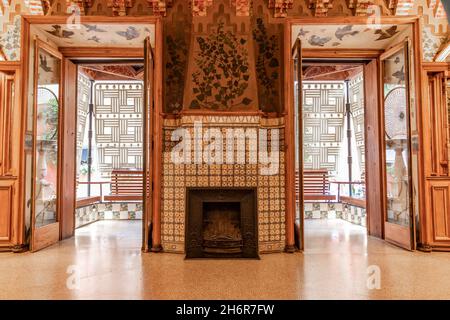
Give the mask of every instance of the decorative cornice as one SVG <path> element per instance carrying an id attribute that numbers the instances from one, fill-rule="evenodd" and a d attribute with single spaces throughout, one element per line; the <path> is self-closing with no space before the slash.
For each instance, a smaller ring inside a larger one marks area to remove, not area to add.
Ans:
<path id="1" fill-rule="evenodd" d="M 366 16 L 369 14 L 368 10 L 369 12 L 369 7 L 375 4 L 374 1 L 370 0 L 349 0 L 348 3 L 348 8 L 353 10 L 355 16 Z M 388 2 L 398 1 L 396 0 L 388 0 Z M 372 12 L 370 12 L 370 13 L 374 13 Z"/>
<path id="2" fill-rule="evenodd" d="M 236 16 L 250 16 L 251 7 L 252 5 L 252 1 L 250 0 L 231 0 L 231 4 L 236 8 Z"/>
<path id="3" fill-rule="evenodd" d="M 293 6 L 294 1 L 292 0 L 269 0 L 268 5 L 269 9 L 273 9 L 274 11 L 274 17 L 277 18 L 282 18 L 287 17 L 287 10 L 292 8 Z"/>
<path id="4" fill-rule="evenodd" d="M 332 8 L 332 4 L 333 0 L 309 0 L 309 8 L 312 9 L 315 17 L 324 17 L 328 15 L 328 10 Z"/>
<path id="5" fill-rule="evenodd" d="M 78 6 L 80 10 L 80 15 L 86 15 L 86 11 L 87 9 L 92 7 L 93 3 L 93 0 L 67 0 L 67 6 L 68 8 L 72 5 L 74 4 Z M 49 0 L 45 0 L 43 1 L 42 1 L 44 9 L 44 12 L 47 12 L 45 7 L 44 2 L 46 2 L 50 4 L 50 1 Z"/>
<path id="6" fill-rule="evenodd" d="M 191 0 L 191 4 L 192 14 L 194 16 L 206 16 L 207 14 L 207 8 L 213 5 L 213 0 Z"/>
<path id="7" fill-rule="evenodd" d="M 147 0 L 149 7 L 152 8 L 153 12 L 153 14 L 159 16 L 163 16 L 163 17 L 167 15 L 167 9 L 172 7 L 173 3 L 173 0 Z"/>
<path id="8" fill-rule="evenodd" d="M 131 8 L 133 5 L 133 0 L 107 0 L 107 7 L 112 8 L 113 14 L 113 16 L 126 16 L 127 14 L 127 8 Z"/>

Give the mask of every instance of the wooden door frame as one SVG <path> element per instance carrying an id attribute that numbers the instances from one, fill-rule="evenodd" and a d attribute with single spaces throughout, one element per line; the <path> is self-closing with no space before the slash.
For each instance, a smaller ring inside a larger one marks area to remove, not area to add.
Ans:
<path id="1" fill-rule="evenodd" d="M 294 238 L 294 224 L 290 222 L 295 221 L 295 187 L 291 187 L 295 185 L 295 151 L 291 146 L 295 146 L 293 103 L 293 75 L 290 67 L 293 62 L 291 57 L 292 39 L 292 27 L 295 25 L 324 25 L 341 24 L 345 25 L 354 24 L 365 24 L 369 21 L 367 17 L 332 17 L 316 18 L 306 17 L 304 18 L 287 18 L 284 23 L 284 63 L 286 67 L 284 69 L 284 86 L 285 90 L 284 101 L 285 109 L 284 111 L 285 117 L 286 183 L 286 248 L 292 247 L 295 243 Z M 379 23 L 382 24 L 407 24 L 411 26 L 412 38 L 414 57 L 414 80 L 416 94 L 415 98 L 417 115 L 422 114 L 422 86 L 421 79 L 422 57 L 420 26 L 420 16 L 407 16 L 405 17 L 381 17 Z M 303 57 L 312 58 L 327 58 L 339 56 L 343 58 L 368 59 L 377 59 L 380 66 L 380 56 L 383 50 L 361 49 L 322 49 L 303 49 Z M 418 191 L 419 205 L 418 209 L 421 222 L 425 204 L 424 199 L 423 159 L 422 136 L 422 121 L 421 117 L 417 116 L 417 129 L 419 150 L 418 163 Z M 380 224 L 383 225 L 386 212 L 384 212 L 380 220 Z M 371 231 L 371 227 L 368 223 L 368 229 L 370 235 Z M 381 234 L 384 239 L 384 227 Z M 382 99 L 381 94 L 379 91 L 379 99 Z M 302 224 L 300 228 L 304 228 Z"/>
<path id="2" fill-rule="evenodd" d="M 11 212 L 9 218 L 10 235 L 8 240 L 0 240 L 0 251 L 7 250 L 12 250 L 18 252 L 23 250 L 25 239 L 24 217 L 21 208 L 22 204 L 21 197 L 19 190 L 21 186 L 20 175 L 20 165 L 23 152 L 22 145 L 24 141 L 21 136 L 22 116 L 21 105 L 22 97 L 21 92 L 22 82 L 21 65 L 20 61 L 0 61 L 0 71 L 14 77 L 14 100 L 12 103 L 11 110 L 13 113 L 8 124 L 11 131 L 10 136 L 11 140 L 6 145 L 11 147 L 10 150 L 4 150 L 3 156 L 8 156 L 8 171 L 0 174 L 0 182 L 11 182 L 12 188 Z M 1 159 L 3 161 L 7 159 Z"/>
<path id="3" fill-rule="evenodd" d="M 162 18 L 153 16 L 125 17 L 82 16 L 80 22 L 89 24 L 98 23 L 120 24 L 124 25 L 129 24 L 155 24 L 154 75 L 154 84 L 153 91 L 155 114 L 153 133 L 154 141 L 154 157 L 159 160 L 153 162 L 153 179 L 154 183 L 152 209 L 153 207 L 152 251 L 161 251 L 161 224 L 160 209 L 161 203 L 160 199 L 161 179 L 162 153 L 162 103 L 163 99 L 162 95 L 163 47 Z M 120 48 L 94 47 L 80 47 L 74 48 L 60 47 L 59 50 L 63 55 L 63 59 L 108 58 L 144 58 L 144 52 L 143 48 Z M 28 79 L 34 70 L 29 70 L 29 66 L 30 50 L 29 46 L 30 38 L 30 29 L 32 25 L 47 24 L 63 24 L 67 23 L 67 16 L 46 16 L 22 15 L 21 24 L 21 64 L 20 71 L 24 79 Z M 26 128 L 26 123 L 28 107 L 28 93 L 29 89 L 28 82 L 24 80 L 20 89 L 22 98 L 21 104 L 23 112 L 22 119 L 21 142 L 22 140 L 21 150 L 24 150 L 24 144 Z M 25 157 L 22 157 L 20 167 L 21 196 L 19 202 L 21 215 L 25 222 L 25 183 L 26 179 L 25 164 Z"/>

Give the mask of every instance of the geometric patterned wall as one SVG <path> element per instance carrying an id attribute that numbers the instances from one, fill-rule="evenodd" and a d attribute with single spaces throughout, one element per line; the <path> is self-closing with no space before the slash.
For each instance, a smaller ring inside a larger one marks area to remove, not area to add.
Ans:
<path id="1" fill-rule="evenodd" d="M 143 86 L 142 82 L 128 82 L 124 83 L 110 82 L 96 82 L 94 87 L 95 97 L 94 107 L 95 117 L 96 144 L 98 152 L 98 164 L 100 172 L 104 176 L 108 176 L 112 169 L 138 169 L 142 168 L 142 143 L 143 135 L 142 120 Z"/>
<path id="2" fill-rule="evenodd" d="M 343 136 L 344 90 L 344 81 L 326 82 L 317 82 L 303 81 L 303 121 L 304 133 L 303 137 L 304 143 L 304 169 L 326 169 L 329 171 L 335 171 L 338 166 L 340 148 Z"/>
<path id="3" fill-rule="evenodd" d="M 361 169 L 362 177 L 364 177 L 365 167 L 365 151 L 364 128 L 364 82 L 363 75 L 362 73 L 349 80 L 351 109 L 352 115 L 353 116 L 354 132 L 356 140 L 356 144 L 358 152 L 358 155 L 353 155 L 353 161 L 358 161 Z M 361 177 L 353 177 L 354 180 L 360 180 Z"/>
<path id="4" fill-rule="evenodd" d="M 81 73 L 78 73 L 77 94 L 77 163 L 76 161 L 77 169 L 76 174 L 79 175 L 80 173 L 80 169 L 82 152 L 83 142 L 85 136 L 87 120 L 88 111 L 89 107 L 90 85 L 90 80 L 86 76 Z"/>

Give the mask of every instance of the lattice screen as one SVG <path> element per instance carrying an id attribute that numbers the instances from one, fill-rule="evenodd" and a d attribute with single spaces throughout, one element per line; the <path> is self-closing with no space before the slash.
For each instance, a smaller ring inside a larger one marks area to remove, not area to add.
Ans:
<path id="1" fill-rule="evenodd" d="M 364 129 L 364 86 L 363 75 L 361 74 L 351 79 L 349 84 L 350 90 L 350 95 L 351 109 L 353 117 L 354 129 L 358 154 L 354 161 L 358 161 L 361 169 L 362 177 L 353 177 L 357 179 L 361 178 L 364 179 L 365 165 L 365 152 Z"/>
<path id="2" fill-rule="evenodd" d="M 338 166 L 339 154 L 343 133 L 344 91 L 344 82 L 315 82 L 303 81 L 303 89 L 304 145 L 304 169 L 327 169 L 334 172 Z"/>
<path id="3" fill-rule="evenodd" d="M 89 104 L 90 86 L 90 82 L 88 78 L 79 72 L 78 76 L 77 99 L 77 154 L 77 174 L 81 173 L 80 172 L 80 168 L 82 153 L 83 141 L 85 133 L 86 127 L 86 121 L 88 112 Z"/>
<path id="4" fill-rule="evenodd" d="M 142 142 L 143 136 L 142 119 L 143 87 L 142 82 L 110 83 L 102 82 L 95 84 L 94 88 L 95 96 L 95 120 L 96 138 L 98 154 L 98 163 L 99 169 L 103 176 L 107 176 L 112 169 L 137 169 L 142 168 Z"/>

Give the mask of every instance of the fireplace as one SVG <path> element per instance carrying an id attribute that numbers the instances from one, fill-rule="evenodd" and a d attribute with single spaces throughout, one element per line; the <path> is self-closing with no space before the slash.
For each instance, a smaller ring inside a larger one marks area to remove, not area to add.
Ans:
<path id="1" fill-rule="evenodd" d="M 256 189 L 252 188 L 188 188 L 187 193 L 186 238 L 186 258 L 258 258 L 258 249 L 256 199 Z"/>

